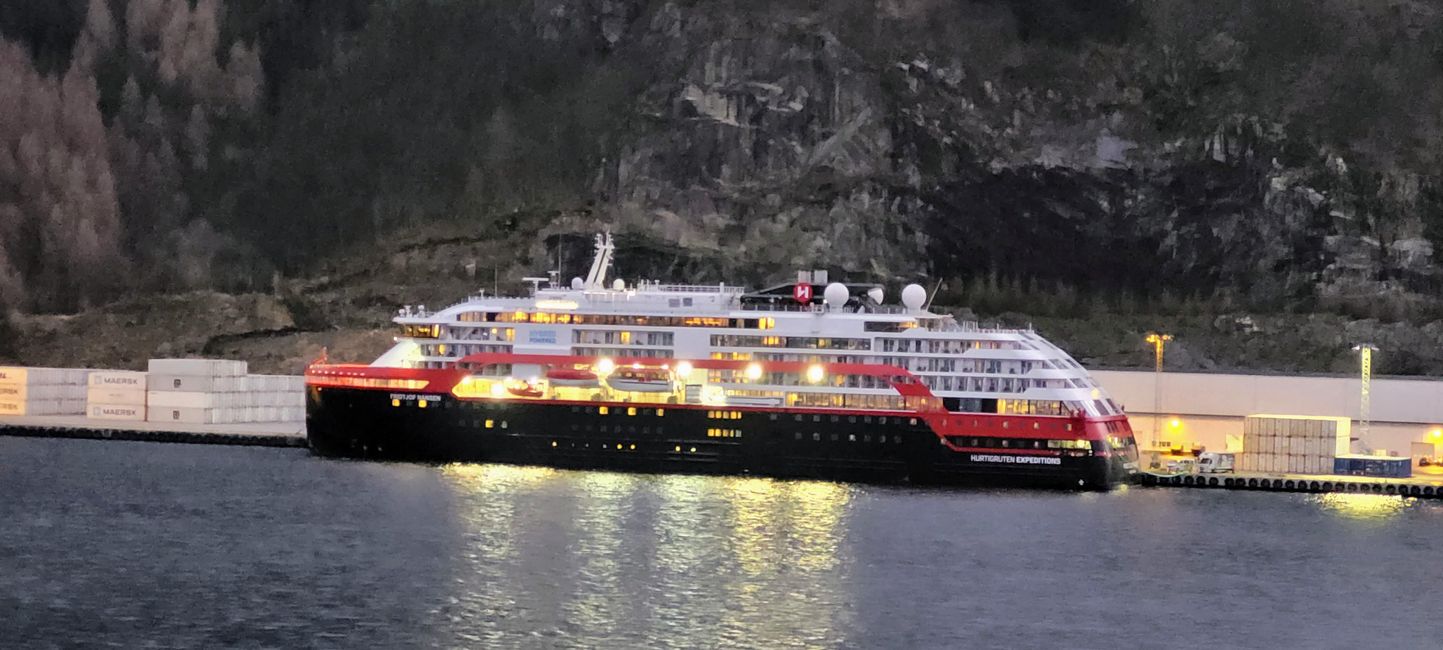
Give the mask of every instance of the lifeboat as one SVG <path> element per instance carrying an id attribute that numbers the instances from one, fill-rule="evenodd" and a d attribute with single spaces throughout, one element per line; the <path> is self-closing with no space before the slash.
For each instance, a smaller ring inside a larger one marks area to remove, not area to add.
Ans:
<path id="1" fill-rule="evenodd" d="M 540 388 L 529 383 L 518 381 L 507 381 L 505 385 L 507 392 L 514 396 L 530 398 L 538 398 L 543 397 L 544 393 Z"/>
<path id="2" fill-rule="evenodd" d="M 621 391 L 642 392 L 671 392 L 673 388 L 669 370 L 653 368 L 621 368 L 613 372 L 606 381 L 611 388 Z"/>
<path id="3" fill-rule="evenodd" d="M 594 371 L 586 369 L 564 368 L 551 368 L 546 373 L 546 377 L 553 386 L 586 387 L 593 387 L 598 385 L 598 377 Z"/>

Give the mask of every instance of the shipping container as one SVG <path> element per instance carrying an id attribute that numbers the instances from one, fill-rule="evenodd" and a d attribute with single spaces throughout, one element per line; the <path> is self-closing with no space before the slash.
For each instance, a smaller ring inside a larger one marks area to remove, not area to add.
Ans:
<path id="1" fill-rule="evenodd" d="M 147 373 L 131 371 L 92 371 L 88 379 L 88 385 L 93 388 L 137 389 L 141 391 L 145 390 L 147 386 Z"/>
<path id="2" fill-rule="evenodd" d="M 77 415 L 85 412 L 85 402 L 83 398 L 75 399 L 64 399 L 10 400 L 0 400 L 0 415 L 23 416 L 62 415 Z"/>
<path id="3" fill-rule="evenodd" d="M 144 389 L 122 388 L 116 388 L 100 386 L 92 386 L 86 393 L 86 403 L 93 405 L 136 405 L 145 406 L 147 399 L 147 393 Z"/>
<path id="4" fill-rule="evenodd" d="M 1362 455 L 1340 455 L 1334 459 L 1334 473 L 1339 474 L 1378 477 L 1403 478 L 1412 477 L 1412 463 L 1410 458 L 1404 457 L 1372 456 Z"/>
<path id="5" fill-rule="evenodd" d="M 83 369 L 32 367 L 0 366 L 0 384 L 45 385 L 67 385 L 84 384 L 89 370 Z"/>
<path id="6" fill-rule="evenodd" d="M 244 377 L 230 376 L 199 376 L 185 375 L 151 374 L 148 380 L 148 390 L 153 392 L 166 391 L 219 393 L 244 391 L 243 385 Z"/>
<path id="7" fill-rule="evenodd" d="M 142 421 L 146 419 L 146 407 L 142 404 L 138 405 L 132 404 L 89 404 L 87 408 L 87 417 L 91 419 L 108 420 Z"/>
<path id="8" fill-rule="evenodd" d="M 194 424 L 227 424 L 235 421 L 230 409 L 206 408 L 147 407 L 146 420 L 152 422 L 168 422 Z"/>
<path id="9" fill-rule="evenodd" d="M 192 376 L 223 377 L 232 377 L 243 376 L 248 373 L 248 364 L 244 361 L 212 359 L 150 359 L 148 365 L 148 371 L 152 374 Z"/>
<path id="10" fill-rule="evenodd" d="M 16 401 L 55 399 L 83 399 L 85 392 L 85 386 L 76 384 L 0 384 L 0 399 Z"/>

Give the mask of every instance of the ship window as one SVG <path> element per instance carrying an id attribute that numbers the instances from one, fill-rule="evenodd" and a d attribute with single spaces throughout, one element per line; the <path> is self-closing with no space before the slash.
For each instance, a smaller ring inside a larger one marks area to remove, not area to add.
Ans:
<path id="1" fill-rule="evenodd" d="M 857 420 L 856 416 L 849 416 L 848 418 L 848 422 L 851 423 L 855 423 L 858 421 Z"/>
<path id="2" fill-rule="evenodd" d="M 834 433 L 830 436 L 831 441 L 837 441 L 838 439 L 838 434 Z"/>
<path id="3" fill-rule="evenodd" d="M 839 421 L 839 417 L 835 415 L 831 415 L 833 416 L 830 416 L 830 421 L 835 423 Z"/>
<path id="4" fill-rule="evenodd" d="M 607 415 L 609 411 L 608 412 L 608 407 L 604 406 L 598 407 L 598 409 L 599 415 Z"/>
<path id="5" fill-rule="evenodd" d="M 508 427 L 508 422 L 504 420 L 502 421 L 501 422 L 501 428 L 503 429 L 507 429 Z"/>
<path id="6" fill-rule="evenodd" d="M 899 435 L 893 437 L 893 442 L 896 444 L 900 444 L 902 441 L 902 437 Z"/>
<path id="7" fill-rule="evenodd" d="M 660 408 L 656 409 L 656 414 L 659 418 L 664 416 L 664 409 Z"/>
<path id="8" fill-rule="evenodd" d="M 779 418 L 777 413 L 770 413 L 769 415 L 769 419 L 773 421 L 775 421 Z"/>
<path id="9" fill-rule="evenodd" d="M 634 407 L 628 407 L 627 411 L 627 415 L 630 416 L 635 416 L 637 413 L 637 409 Z"/>
<path id="10" fill-rule="evenodd" d="M 873 437 L 869 434 L 865 434 L 864 437 L 864 442 L 871 442 Z"/>
<path id="11" fill-rule="evenodd" d="M 979 445 L 979 440 L 976 438 L 971 438 L 970 441 L 970 446 L 974 447 L 978 447 Z"/>
<path id="12" fill-rule="evenodd" d="M 812 435 L 813 440 L 816 441 L 820 441 L 820 434 L 815 432 Z"/>
<path id="13" fill-rule="evenodd" d="M 1009 445 L 1009 441 L 1007 439 L 1003 439 L 1002 441 L 1001 439 L 1001 447 L 1003 448 L 1007 448 L 1011 445 Z"/>
<path id="14" fill-rule="evenodd" d="M 487 429 L 493 428 L 494 422 L 493 420 L 487 419 L 484 424 L 485 428 L 489 428 Z"/>
<path id="15" fill-rule="evenodd" d="M 803 416 L 799 414 L 794 415 L 794 420 L 799 422 L 803 420 Z"/>
<path id="16" fill-rule="evenodd" d="M 848 440 L 851 442 L 856 442 L 856 435 L 854 434 L 849 434 Z"/>

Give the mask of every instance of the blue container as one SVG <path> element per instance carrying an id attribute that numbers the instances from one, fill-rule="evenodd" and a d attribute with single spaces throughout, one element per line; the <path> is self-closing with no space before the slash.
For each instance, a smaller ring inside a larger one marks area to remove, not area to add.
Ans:
<path id="1" fill-rule="evenodd" d="M 1400 457 L 1349 455 L 1335 457 L 1334 468 L 1334 474 L 1392 478 L 1411 478 L 1412 458 Z"/>

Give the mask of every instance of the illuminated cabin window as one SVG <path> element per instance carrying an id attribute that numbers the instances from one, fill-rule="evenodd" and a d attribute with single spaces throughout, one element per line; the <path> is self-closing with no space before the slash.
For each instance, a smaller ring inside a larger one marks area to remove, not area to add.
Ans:
<path id="1" fill-rule="evenodd" d="M 417 338 L 439 338 L 440 334 L 440 324 L 417 325 L 413 324 L 406 324 L 401 327 L 403 336 Z"/>
<path id="2" fill-rule="evenodd" d="M 810 337 L 757 336 L 747 335 L 718 335 L 711 336 L 711 342 L 714 347 L 756 347 L 806 349 L 871 350 L 871 339 L 857 338 Z"/>

